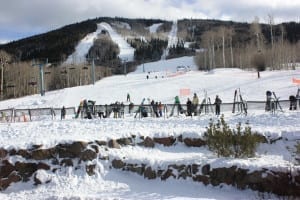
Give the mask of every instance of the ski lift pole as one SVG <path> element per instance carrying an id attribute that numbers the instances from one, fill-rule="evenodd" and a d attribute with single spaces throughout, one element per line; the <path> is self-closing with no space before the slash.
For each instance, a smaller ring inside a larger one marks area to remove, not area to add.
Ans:
<path id="1" fill-rule="evenodd" d="M 44 96 L 45 94 L 44 79 L 44 66 L 48 64 L 48 58 L 47 58 L 45 63 L 37 63 L 39 64 L 34 63 L 32 66 L 38 65 L 39 66 L 40 76 L 40 92 L 41 96 Z"/>
<path id="2" fill-rule="evenodd" d="M 92 84 L 94 85 L 95 83 L 95 68 L 94 57 L 92 60 L 91 76 L 92 80 Z"/>

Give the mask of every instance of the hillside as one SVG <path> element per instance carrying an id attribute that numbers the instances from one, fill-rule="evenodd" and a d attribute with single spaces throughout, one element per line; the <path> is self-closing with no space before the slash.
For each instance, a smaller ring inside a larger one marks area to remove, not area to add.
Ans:
<path id="1" fill-rule="evenodd" d="M 68 56 L 72 54 L 75 50 L 76 45 L 88 34 L 96 31 L 98 23 L 106 22 L 114 25 L 118 32 L 121 32 L 129 37 L 138 37 L 148 35 L 152 32 L 148 29 L 151 25 L 160 24 L 159 30 L 156 32 L 166 33 L 171 30 L 171 23 L 160 19 L 135 19 L 117 18 L 99 17 L 101 18 L 91 19 L 81 22 L 68 25 L 53 31 L 12 42 L 0 46 L 0 49 L 4 50 L 13 55 L 17 61 L 30 61 L 33 59 L 41 59 L 48 58 L 49 62 L 56 63 L 56 62 L 60 63 L 66 60 Z M 198 47 L 201 42 L 201 37 L 204 32 L 221 27 L 232 27 L 236 33 L 234 42 L 246 42 L 250 40 L 250 36 L 249 32 L 250 28 L 250 24 L 230 21 L 208 20 L 195 19 L 191 20 L 186 19 L 178 20 L 178 36 L 186 41 L 192 41 L 197 43 Z M 281 33 L 281 26 L 283 26 L 285 31 L 285 38 L 292 43 L 297 43 L 300 38 L 300 24 L 294 22 L 282 23 L 274 26 L 274 35 L 280 37 Z M 271 40 L 268 25 L 262 23 L 262 32 L 268 44 Z M 119 25 L 123 23 L 129 25 L 132 30 L 130 34 L 128 27 Z M 132 36 L 132 31 L 136 34 Z"/>
<path id="2" fill-rule="evenodd" d="M 165 21 L 154 19 L 135 19 L 115 18 L 101 17 L 99 18 L 91 19 L 84 21 L 65 26 L 56 30 L 16 41 L 11 42 L 7 44 L 0 45 L 0 49 L 4 50 L 13 55 L 17 61 L 30 61 L 33 59 L 43 59 L 48 58 L 49 62 L 58 63 L 65 61 L 65 59 L 75 51 L 75 47 L 79 42 L 82 39 L 88 34 L 96 31 L 97 27 L 97 23 L 105 22 L 109 23 L 120 22 L 128 23 L 135 30 L 142 30 L 146 27 L 150 26 L 155 23 L 162 23 Z"/>

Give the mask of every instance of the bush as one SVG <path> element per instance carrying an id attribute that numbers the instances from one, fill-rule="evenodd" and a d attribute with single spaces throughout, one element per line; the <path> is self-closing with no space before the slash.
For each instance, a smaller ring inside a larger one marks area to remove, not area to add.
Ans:
<path id="1" fill-rule="evenodd" d="M 258 72 L 265 71 L 266 67 L 266 64 L 264 55 L 262 53 L 258 53 L 256 54 L 255 54 L 252 56 L 251 63 L 256 69 L 258 73 L 258 78 L 260 78 L 260 73 Z"/>
<path id="2" fill-rule="evenodd" d="M 206 142 L 210 150 L 216 152 L 218 156 L 241 158 L 248 157 L 254 157 L 256 148 L 259 143 L 262 142 L 262 136 L 261 136 L 255 132 L 255 133 L 252 132 L 250 127 L 247 125 L 244 129 L 241 127 L 241 123 L 238 124 L 236 130 L 229 127 L 225 121 L 223 114 L 220 119 L 215 125 L 211 119 L 211 121 L 205 135 Z"/>

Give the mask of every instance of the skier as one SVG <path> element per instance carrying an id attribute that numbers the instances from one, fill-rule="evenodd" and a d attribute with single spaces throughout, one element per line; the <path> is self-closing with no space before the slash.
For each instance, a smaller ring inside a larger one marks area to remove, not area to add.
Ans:
<path id="1" fill-rule="evenodd" d="M 130 95 L 131 94 L 127 93 L 127 102 L 131 102 L 130 99 Z"/>
<path id="2" fill-rule="evenodd" d="M 195 92 L 193 98 L 192 103 L 192 107 L 194 114 L 195 117 L 197 114 L 197 108 L 199 103 L 199 99 L 196 93 Z"/>
<path id="3" fill-rule="evenodd" d="M 134 104 L 131 102 L 129 105 L 129 113 L 130 115 L 133 108 L 134 108 Z"/>
<path id="4" fill-rule="evenodd" d="M 289 110 L 296 110 L 297 108 L 297 100 L 295 96 L 294 95 L 290 95 L 292 96 L 289 96 L 290 103 L 290 107 Z"/>
<path id="5" fill-rule="evenodd" d="M 66 111 L 65 107 L 63 106 L 61 110 L 61 120 L 65 119 Z"/>
<path id="6" fill-rule="evenodd" d="M 159 102 L 158 107 L 159 112 L 159 116 L 162 117 L 163 106 L 161 102 Z"/>
<path id="7" fill-rule="evenodd" d="M 216 115 L 220 115 L 220 106 L 222 102 L 222 100 L 218 97 L 220 96 L 216 95 L 215 102 L 214 101 L 215 107 L 215 113 Z"/>
<path id="8" fill-rule="evenodd" d="M 174 114 L 174 109 L 177 105 L 177 115 L 179 115 L 179 111 L 181 114 L 182 110 L 182 109 L 179 98 L 178 96 L 175 96 L 175 101 L 171 111 L 170 117 L 171 116 Z"/>
<path id="9" fill-rule="evenodd" d="M 192 106 L 192 102 L 188 97 L 186 105 L 187 107 L 187 116 L 191 116 L 192 118 L 192 110 L 193 104 Z"/>
<path id="10" fill-rule="evenodd" d="M 270 111 L 271 109 L 271 105 L 272 95 L 271 91 L 266 91 L 266 100 L 265 111 Z"/>

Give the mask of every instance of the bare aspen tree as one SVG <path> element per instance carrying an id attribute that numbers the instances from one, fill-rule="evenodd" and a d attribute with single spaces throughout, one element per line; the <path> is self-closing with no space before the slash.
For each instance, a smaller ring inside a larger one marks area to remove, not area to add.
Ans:
<path id="1" fill-rule="evenodd" d="M 219 28 L 217 32 L 218 38 L 222 47 L 222 64 L 224 68 L 226 68 L 225 49 L 225 42 L 227 34 L 227 30 L 226 27 L 223 26 Z"/>
<path id="2" fill-rule="evenodd" d="M 273 32 L 274 18 L 272 14 L 268 14 L 268 23 L 270 27 L 270 31 L 271 43 L 271 61 L 270 59 L 271 68 L 274 69 L 274 41 Z"/>
<path id="3" fill-rule="evenodd" d="M 262 50 L 261 45 L 261 40 L 262 34 L 261 27 L 259 23 L 259 18 L 256 16 L 250 27 L 250 32 L 254 35 L 256 39 L 256 43 L 257 51 L 261 51 Z"/>
<path id="4" fill-rule="evenodd" d="M 0 50 L 0 63 L 1 67 L 0 65 L 1 69 L 1 84 L 0 82 L 1 86 L 0 90 L 1 94 L 1 99 L 3 99 L 4 93 L 4 69 L 8 62 L 10 61 L 11 57 L 9 54 L 2 50 Z"/>
<path id="5" fill-rule="evenodd" d="M 231 65 L 231 67 L 234 67 L 234 59 L 233 50 L 232 43 L 233 37 L 235 33 L 234 29 L 233 28 L 229 28 L 227 31 L 228 36 L 229 40 L 230 48 Z"/>

